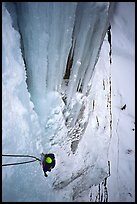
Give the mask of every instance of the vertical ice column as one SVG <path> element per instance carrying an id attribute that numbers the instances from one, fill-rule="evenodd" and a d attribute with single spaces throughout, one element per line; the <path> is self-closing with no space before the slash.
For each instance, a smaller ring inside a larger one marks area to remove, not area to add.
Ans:
<path id="1" fill-rule="evenodd" d="M 108 19 L 109 2 L 103 2 L 105 3 L 97 2 L 90 2 L 86 3 L 79 3 L 77 7 L 76 13 L 76 17 L 74 31 L 74 40 L 75 46 L 74 55 L 74 59 L 71 72 L 68 90 L 67 91 L 68 103 L 69 105 L 71 99 L 76 92 L 76 91 L 81 89 L 82 92 L 85 96 L 85 94 L 89 80 L 91 79 L 95 64 L 97 60 L 98 53 L 104 38 L 107 27 Z"/>
<path id="2" fill-rule="evenodd" d="M 82 96 L 86 94 L 87 87 L 92 75 L 97 59 L 100 48 L 106 31 L 108 18 L 109 2 L 91 2 L 81 3 L 45 2 L 37 3 L 39 2 L 23 2 L 21 3 L 17 3 L 18 23 L 21 35 L 22 35 L 22 41 L 27 70 L 27 76 L 28 88 L 31 94 L 31 98 L 35 106 L 35 110 L 41 114 L 46 114 L 50 104 L 47 105 L 48 97 L 48 93 L 56 91 L 60 93 L 62 92 L 61 87 L 65 73 L 69 53 L 72 46 L 74 50 L 73 62 L 68 85 L 66 89 L 67 104 L 74 103 L 70 100 L 76 98 L 76 92 L 82 92 Z M 74 118 L 78 117 L 81 107 L 81 106 L 86 107 L 80 103 L 78 107 L 76 104 L 77 114 Z M 73 107 L 71 105 L 66 107 L 71 114 L 73 111 Z"/>
<path id="3" fill-rule="evenodd" d="M 53 3 L 52 15 L 51 17 L 52 19 L 51 24 L 49 28 L 49 33 L 48 56 L 48 63 L 47 84 L 48 84 L 47 89 L 50 91 L 60 91 L 61 86 L 67 62 L 68 55 L 72 44 L 72 33 L 74 24 L 75 16 L 75 12 L 77 3 Z"/>
<path id="4" fill-rule="evenodd" d="M 32 99 L 34 99 L 34 95 L 40 96 L 45 95 L 46 80 L 47 64 L 47 55 L 48 37 L 49 39 L 48 30 L 48 26 L 45 24 L 49 23 L 47 10 L 45 8 L 45 2 L 41 5 L 37 3 L 22 2 L 17 4 L 18 23 L 22 39 L 22 40 L 24 55 L 25 60 L 27 69 L 27 79 L 28 87 L 29 91 L 31 94 Z M 42 22 L 44 21 L 48 23 L 46 23 Z M 46 5 L 47 7 L 50 5 Z"/>
<path id="5" fill-rule="evenodd" d="M 60 86 L 64 74 L 67 61 L 68 54 L 71 46 L 71 40 L 72 32 L 74 24 L 74 19 L 75 11 L 77 3 L 62 3 L 56 2 L 50 3 L 46 2 L 36 3 L 22 2 L 24 3 L 17 3 L 18 20 L 20 29 L 21 31 L 24 48 L 24 53 L 27 67 L 28 79 L 28 84 L 31 95 L 35 102 L 34 97 L 44 97 L 47 91 L 57 91 Z"/>

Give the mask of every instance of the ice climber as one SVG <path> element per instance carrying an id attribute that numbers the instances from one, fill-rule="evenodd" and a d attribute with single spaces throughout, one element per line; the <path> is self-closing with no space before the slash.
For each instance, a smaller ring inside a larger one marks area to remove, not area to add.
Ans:
<path id="1" fill-rule="evenodd" d="M 50 172 L 52 168 L 53 169 L 55 166 L 55 158 L 54 154 L 51 153 L 47 154 L 42 153 L 41 156 L 41 162 L 45 177 L 49 176 L 45 173 L 48 171 Z"/>

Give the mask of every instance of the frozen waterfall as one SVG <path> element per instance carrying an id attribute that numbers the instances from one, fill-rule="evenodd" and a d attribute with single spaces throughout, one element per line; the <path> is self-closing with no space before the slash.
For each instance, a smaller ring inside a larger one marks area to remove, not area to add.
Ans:
<path id="1" fill-rule="evenodd" d="M 3 202 L 75 202 L 81 201 L 100 202 L 108 202 L 107 179 L 110 175 L 110 161 L 108 161 L 108 153 L 112 130 L 111 95 L 111 69 L 109 54 L 110 49 L 108 39 L 107 31 L 109 24 L 109 17 L 113 8 L 113 3 L 105 2 L 4 2 L 2 6 L 2 92 L 2 122 L 2 143 L 3 153 L 8 154 L 32 154 L 39 157 L 40 153 L 53 152 L 56 156 L 57 164 L 47 178 L 44 177 L 41 166 L 37 163 L 20 166 L 4 168 L 2 176 Z M 7 162 L 7 159 L 3 158 L 3 162 Z"/>
<path id="2" fill-rule="evenodd" d="M 5 169 L 3 173 L 3 187 L 4 191 L 3 200 L 8 201 L 73 201 L 83 200 L 95 199 L 90 197 L 92 185 L 97 185 L 108 176 L 107 155 L 110 137 L 110 114 L 108 102 L 109 100 L 109 67 L 107 73 L 102 70 L 105 68 L 95 68 L 104 38 L 107 31 L 110 6 L 108 2 L 104 3 L 99 2 L 79 3 L 31 3 L 27 2 L 17 3 L 10 3 L 3 3 L 3 86 L 3 149 L 4 153 L 14 153 L 18 154 L 26 152 L 37 156 L 42 152 L 54 152 L 57 159 L 57 164 L 55 168 L 46 180 L 43 176 L 41 168 L 38 164 L 25 166 L 20 171 L 20 167 Z M 14 189 L 19 189 L 21 184 L 26 189 L 21 197 L 18 190 L 12 190 L 7 184 L 10 180 Z M 30 189 L 28 188 L 33 178 L 37 184 L 37 188 L 35 185 Z M 108 42 L 106 42 L 106 56 L 109 49 Z M 102 90 L 97 95 L 97 89 Z M 32 198 L 35 190 L 36 197 Z M 18 184 L 14 180 L 21 180 Z M 104 79 L 105 89 L 102 84 Z M 9 149 L 9 143 L 13 144 Z M 28 190 L 30 197 L 26 195 Z M 45 189 L 43 194 L 40 190 Z M 28 171 L 30 176 L 26 177 Z M 99 153 L 96 149 L 100 149 Z M 100 109 L 104 106 L 103 110 Z"/>
<path id="3" fill-rule="evenodd" d="M 65 123 L 72 133 L 72 127 L 75 131 L 79 128 L 75 126 L 84 126 L 80 129 L 85 129 L 88 121 L 88 117 L 84 122 L 80 121 L 84 112 L 87 108 L 85 104 L 90 90 L 90 82 L 92 79 L 93 73 L 98 57 L 99 53 L 108 25 L 109 3 L 96 3 L 91 3 L 44 3 L 17 3 L 17 22 L 21 36 L 24 60 L 26 65 L 26 69 L 28 89 L 31 95 L 31 99 L 34 105 L 34 108 L 42 121 L 46 124 L 50 113 L 50 108 L 53 109 L 50 102 L 54 97 L 56 102 L 55 107 L 62 103 L 63 108 L 61 110 L 65 119 Z M 78 141 L 75 133 L 74 132 L 73 140 L 74 138 Z M 86 110 L 86 115 L 91 112 Z M 73 133 L 69 134 L 71 138 Z M 57 100 L 60 103 L 57 105 Z M 80 135 L 80 130 L 78 130 Z"/>

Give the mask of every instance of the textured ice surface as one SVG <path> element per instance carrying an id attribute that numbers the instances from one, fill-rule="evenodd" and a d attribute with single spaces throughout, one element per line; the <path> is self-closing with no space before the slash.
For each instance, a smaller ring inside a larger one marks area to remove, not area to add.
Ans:
<path id="1" fill-rule="evenodd" d="M 38 162 L 21 166 L 3 168 L 3 201 L 12 202 L 23 202 L 74 201 L 97 201 L 108 199 L 108 194 L 105 177 L 109 175 L 108 160 L 108 149 L 110 141 L 111 132 L 110 119 L 110 82 L 109 47 L 107 40 L 107 36 L 104 38 L 108 23 L 109 2 L 65 3 L 45 3 L 47 2 L 37 3 L 23 2 L 21 3 L 6 3 L 6 9 L 3 2 L 2 24 L 3 24 L 2 38 L 3 60 L 2 59 L 3 105 L 3 125 L 2 129 L 3 133 L 3 153 L 30 154 L 37 156 L 42 152 L 46 153 L 49 152 L 54 152 L 58 163 L 46 179 Z M 99 51 L 103 41 L 103 46 L 99 58 L 98 57 Z M 7 160 L 3 159 L 3 162 L 9 162 Z M 111 185 L 110 186 L 111 192 L 113 192 Z M 70 62 L 68 58 L 70 52 Z M 70 65 L 72 61 L 72 68 Z M 68 70 L 66 67 L 68 63 Z"/>
<path id="2" fill-rule="evenodd" d="M 41 171 L 39 164 L 30 165 L 16 168 L 9 167 L 3 171 L 3 190 L 4 188 L 3 200 L 8 201 L 78 201 L 83 193 L 83 200 L 87 196 L 86 200 L 89 200 L 88 193 L 92 185 L 100 183 L 103 178 L 107 176 L 107 152 L 110 132 L 109 127 L 109 112 L 107 109 L 107 96 L 105 96 L 109 91 L 106 84 L 105 92 L 102 85 L 102 69 L 100 69 L 101 75 L 97 72 L 94 77 L 97 81 L 92 82 L 92 88 L 88 90 L 88 93 L 75 89 L 79 80 L 83 80 L 83 85 L 87 86 L 89 79 L 85 76 L 84 82 L 84 73 L 91 77 L 99 49 L 103 40 L 107 23 L 108 13 L 108 3 L 101 4 L 91 3 L 84 4 L 84 9 L 81 3 L 17 3 L 17 18 L 11 19 L 18 22 L 12 24 L 10 15 L 3 5 L 3 105 L 3 122 L 3 153 L 32 153 L 35 155 L 42 152 L 54 152 L 57 159 L 57 163 L 56 167 L 46 180 Z M 69 84 L 65 84 L 64 76 L 69 53 L 71 46 L 74 47 L 74 61 L 71 69 Z M 12 189 L 6 185 L 10 181 L 14 187 Z M 109 74 L 104 72 L 107 85 Z M 21 35 L 14 29 L 17 24 Z M 25 59 L 26 73 L 23 61 L 22 56 Z M 9 149 L 9 144 L 12 138 L 12 147 Z M 19 193 L 20 184 L 24 190 Z M 103 91 L 95 96 L 98 89 Z M 30 184 L 34 183 L 34 179 L 36 184 L 29 188 Z M 104 106 L 103 115 L 100 106 Z M 94 31 L 95 28 L 98 21 L 98 29 Z M 8 176 L 11 168 L 12 175 Z M 15 9 L 8 9 L 10 13 Z M 108 119 L 103 121 L 103 116 Z M 101 20 L 103 14 L 105 20 Z M 27 74 L 27 86 L 25 79 Z M 95 104 L 93 108 L 93 100 L 95 100 Z M 41 189 L 45 189 L 43 194 Z M 100 16 L 96 14 L 100 12 Z M 22 55 L 20 49 L 22 47 Z M 94 42 L 97 38 L 97 43 Z M 96 150 L 100 148 L 99 152 Z M 102 150 L 104 156 L 102 157 Z M 14 181 L 21 181 L 18 183 Z M 106 126 L 105 132 L 104 125 Z"/>

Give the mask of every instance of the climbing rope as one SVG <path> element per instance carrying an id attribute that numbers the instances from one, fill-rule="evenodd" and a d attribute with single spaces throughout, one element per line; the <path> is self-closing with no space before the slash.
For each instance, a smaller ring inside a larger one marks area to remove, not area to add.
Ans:
<path id="1" fill-rule="evenodd" d="M 33 160 L 21 162 L 12 163 L 2 164 L 2 166 L 6 166 L 17 165 L 29 163 L 37 161 L 42 161 L 40 159 L 34 156 L 28 155 L 12 155 L 6 154 L 8 155 L 1 155 L 4 157 L 24 157 L 35 158 Z"/>

